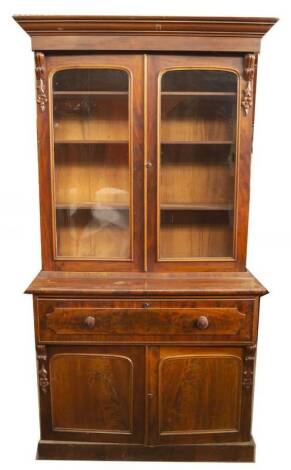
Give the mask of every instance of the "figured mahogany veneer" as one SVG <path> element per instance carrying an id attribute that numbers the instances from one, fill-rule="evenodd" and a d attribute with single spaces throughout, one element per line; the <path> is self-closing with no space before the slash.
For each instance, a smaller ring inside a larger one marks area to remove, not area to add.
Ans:
<path id="1" fill-rule="evenodd" d="M 250 171 L 258 54 L 262 36 L 277 22 L 275 18 L 39 16 L 17 16 L 13 18 L 31 37 L 35 60 L 41 219 L 42 269 L 25 292 L 33 295 L 41 432 L 37 455 L 39 459 L 186 461 L 254 462 L 255 446 L 251 433 L 253 395 L 260 298 L 268 292 L 246 268 Z"/>
<path id="2" fill-rule="evenodd" d="M 64 341 L 91 342 L 99 341 L 140 342 L 174 341 L 179 342 L 211 340 L 215 342 L 225 340 L 234 342 L 241 341 L 251 341 L 257 333 L 253 331 L 254 315 L 258 315 L 254 299 L 194 300 L 169 301 L 165 300 L 147 302 L 134 300 L 130 301 L 61 300 L 49 299 L 39 299 L 37 303 L 37 334 L 39 342 L 60 342 Z"/>

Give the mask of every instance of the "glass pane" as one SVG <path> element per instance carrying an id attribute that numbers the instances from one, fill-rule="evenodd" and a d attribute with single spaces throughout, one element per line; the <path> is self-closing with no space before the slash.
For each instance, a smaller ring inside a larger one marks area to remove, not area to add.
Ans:
<path id="1" fill-rule="evenodd" d="M 130 225 L 131 211 L 129 142 L 128 101 L 128 75 L 125 71 L 101 69 L 78 69 L 55 72 L 53 79 L 53 117 L 54 151 L 54 184 L 56 223 L 56 256 L 67 258 L 129 259 L 131 254 Z"/>
<path id="2" fill-rule="evenodd" d="M 159 259 L 181 259 L 223 257 L 232 257 L 234 249 L 233 237 L 236 149 L 237 76 L 233 73 L 224 71 L 204 70 L 177 70 L 164 73 L 161 80 L 160 113 L 160 131 L 159 156 L 160 166 L 159 199 L 160 208 Z"/>

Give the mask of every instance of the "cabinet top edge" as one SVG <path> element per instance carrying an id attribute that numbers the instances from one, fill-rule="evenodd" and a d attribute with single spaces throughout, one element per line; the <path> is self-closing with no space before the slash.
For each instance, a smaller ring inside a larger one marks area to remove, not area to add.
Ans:
<path id="1" fill-rule="evenodd" d="M 262 38 L 278 20 L 277 18 L 253 17 L 192 17 L 158 16 L 104 16 L 30 15 L 14 15 L 13 18 L 30 36 L 65 35 L 72 34 L 81 36 L 89 34 L 94 35 L 115 33 L 122 34 L 141 35 L 154 34 L 160 36 L 172 34 L 175 35 L 206 36 L 228 36 Z"/>
<path id="2" fill-rule="evenodd" d="M 216 272 L 170 273 L 109 273 L 41 271 L 24 293 L 43 295 L 80 295 L 123 296 L 206 296 L 213 295 L 220 296 L 255 295 L 262 296 L 268 293 L 267 289 L 248 271 L 240 272 Z"/>

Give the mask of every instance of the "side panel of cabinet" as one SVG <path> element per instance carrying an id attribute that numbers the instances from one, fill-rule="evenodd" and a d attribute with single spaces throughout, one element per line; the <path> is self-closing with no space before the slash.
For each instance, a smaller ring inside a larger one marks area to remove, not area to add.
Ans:
<path id="1" fill-rule="evenodd" d="M 36 59 L 38 113 L 38 143 L 43 270 L 99 271 L 140 271 L 143 265 L 143 229 L 144 209 L 143 186 L 144 182 L 143 147 L 144 132 L 143 125 L 143 55 L 45 55 L 37 52 Z M 127 77 L 126 83 L 114 79 L 117 71 Z M 54 79 L 54 74 L 59 74 L 60 79 Z M 101 70 L 102 82 L 97 75 Z"/>
<path id="2" fill-rule="evenodd" d="M 248 438 L 251 408 L 248 404 L 248 397 L 245 393 L 243 348 L 203 348 L 179 347 L 172 347 L 151 348 L 149 365 L 150 413 L 150 440 L 152 444 L 189 444 L 197 442 L 219 442 L 236 441 Z"/>
<path id="3" fill-rule="evenodd" d="M 155 55 L 148 57 L 147 109 L 148 125 L 147 205 L 149 218 L 147 252 L 149 270 L 158 271 L 220 271 L 239 271 L 245 264 L 248 220 L 249 177 L 252 131 L 253 108 L 245 110 L 242 100 L 245 89 L 250 86 L 244 73 L 244 57 L 227 57 Z"/>
<path id="4" fill-rule="evenodd" d="M 41 413 L 41 421 L 42 439 L 48 439 L 127 443 L 142 443 L 144 432 L 144 369 L 144 348 L 132 347 L 78 347 L 46 347 L 46 360 L 43 355 L 39 355 L 39 378 Z"/>

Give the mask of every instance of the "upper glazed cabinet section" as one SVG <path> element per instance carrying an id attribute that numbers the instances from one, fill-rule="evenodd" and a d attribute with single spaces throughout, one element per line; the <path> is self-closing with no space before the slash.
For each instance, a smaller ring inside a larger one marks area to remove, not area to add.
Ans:
<path id="1" fill-rule="evenodd" d="M 90 270 L 174 270 L 179 266 L 184 270 L 193 270 L 199 263 L 202 269 L 210 264 L 218 269 L 244 264 L 247 232 L 247 212 L 255 63 L 255 55 L 248 54 L 244 58 L 155 55 L 116 56 L 114 63 L 109 55 L 44 57 L 47 68 L 48 103 L 43 102 L 40 85 L 38 100 L 41 116 L 47 106 L 49 117 L 49 155 L 51 195 L 52 259 L 55 266 L 90 266 Z M 145 103 L 138 102 L 134 87 L 139 89 L 139 95 L 145 96 Z M 143 79 L 150 84 L 149 90 L 142 86 Z M 148 191 L 142 189 L 145 180 Z M 140 64 L 135 69 L 132 62 Z"/>
<path id="2" fill-rule="evenodd" d="M 17 22 L 30 34 L 36 55 L 42 246 L 43 268 L 47 270 L 98 271 L 196 271 L 211 270 L 231 271 L 245 269 L 248 221 L 249 177 L 257 57 L 261 37 L 275 23 L 274 19 L 204 18 L 16 17 Z"/>

